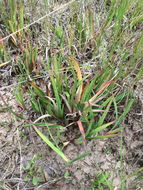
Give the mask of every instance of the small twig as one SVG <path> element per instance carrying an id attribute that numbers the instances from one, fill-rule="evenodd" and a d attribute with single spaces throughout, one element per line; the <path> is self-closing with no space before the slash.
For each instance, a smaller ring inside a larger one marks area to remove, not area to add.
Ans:
<path id="1" fill-rule="evenodd" d="M 65 178 L 64 177 L 63 175 L 62 177 L 60 177 L 56 179 L 54 179 L 41 185 L 36 188 L 37 190 L 41 188 L 45 188 L 53 184 L 54 184 L 59 181 Z"/>
<path id="2" fill-rule="evenodd" d="M 8 104 L 6 102 L 0 92 L 0 96 L 6 108 L 9 108 Z"/>

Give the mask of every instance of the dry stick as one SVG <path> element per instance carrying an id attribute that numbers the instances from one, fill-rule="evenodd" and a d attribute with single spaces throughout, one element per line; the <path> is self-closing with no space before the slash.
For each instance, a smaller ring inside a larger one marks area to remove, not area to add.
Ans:
<path id="1" fill-rule="evenodd" d="M 7 107 L 8 109 L 9 106 L 4 99 L 1 93 L 0 92 L 0 97 L 6 108 Z"/>
<path id="2" fill-rule="evenodd" d="M 50 16 L 55 13 L 65 8 L 74 2 L 75 2 L 75 0 L 71 0 L 71 1 L 63 5 L 49 13 L 48 13 L 42 17 L 37 20 L 36 20 L 31 23 L 16 31 L 3 38 L 0 39 L 0 42 L 5 40 L 14 35 L 28 28 L 36 23 L 37 23 L 42 20 L 49 16 Z"/>
<path id="3" fill-rule="evenodd" d="M 47 188 L 51 185 L 52 185 L 58 182 L 63 179 L 64 179 L 64 176 L 60 177 L 56 179 L 54 179 L 45 183 L 41 185 L 36 188 L 38 190 L 38 189 Z"/>

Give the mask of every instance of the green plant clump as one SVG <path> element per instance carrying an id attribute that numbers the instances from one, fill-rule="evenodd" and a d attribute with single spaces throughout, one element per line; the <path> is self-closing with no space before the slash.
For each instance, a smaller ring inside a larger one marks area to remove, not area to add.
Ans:
<path id="1" fill-rule="evenodd" d="M 62 59 L 55 55 L 52 59 L 51 63 L 47 63 L 47 72 L 49 77 L 48 82 L 51 85 L 38 84 L 34 81 L 29 81 L 27 86 L 28 92 L 30 96 L 31 105 L 34 111 L 43 114 L 36 122 L 25 125 L 28 126 L 33 126 L 36 131 L 41 138 L 56 152 L 62 157 L 65 161 L 70 162 L 64 155 L 61 151 L 58 145 L 58 141 L 54 140 L 51 132 L 53 142 L 46 137 L 38 128 L 38 126 L 48 127 L 48 130 L 52 131 L 56 128 L 56 140 L 57 136 L 62 142 L 62 136 L 65 130 L 66 135 L 68 135 L 68 131 L 70 128 L 75 126 L 79 131 L 77 129 L 77 137 L 74 137 L 77 143 L 81 143 L 87 140 L 96 139 L 102 139 L 117 136 L 124 127 L 119 126 L 128 112 L 134 100 L 131 97 L 129 93 L 125 92 L 121 92 L 120 87 L 118 87 L 116 81 L 117 76 L 114 76 L 113 70 L 107 68 L 106 71 L 98 71 L 96 75 L 91 78 L 88 76 L 83 76 L 81 70 L 77 61 L 71 56 L 69 59 L 70 67 L 64 68 L 65 72 L 58 72 L 63 68 L 59 66 L 62 64 Z M 121 115 L 118 106 L 121 101 L 125 101 L 125 97 L 130 98 L 124 107 Z M 56 122 L 52 123 L 48 122 L 37 122 L 40 120 L 45 119 L 45 116 L 55 120 L 56 118 Z M 19 102 L 25 107 L 23 100 Z M 109 119 L 108 118 L 111 113 L 114 116 Z M 108 132 L 102 132 L 107 128 L 109 128 Z M 53 63 L 53 68 L 50 64 Z M 65 142 L 63 142 L 63 146 Z"/>
<path id="2" fill-rule="evenodd" d="M 135 76 L 130 85 L 134 86 L 142 77 L 143 71 L 142 61 L 143 55 L 143 31 L 141 30 L 143 5 L 142 0 L 121 0 L 119 1 L 115 0 L 102 2 L 102 9 L 95 10 L 97 2 L 89 1 L 72 2 L 67 10 L 67 17 L 62 12 L 64 9 L 56 15 L 48 17 L 43 17 L 43 11 L 36 12 L 39 17 L 44 19 L 24 27 L 27 21 L 33 23 L 32 16 L 26 17 L 31 13 L 26 11 L 33 10 L 26 7 L 29 5 L 36 5 L 35 0 L 26 5 L 23 0 L 9 0 L 7 5 L 4 0 L 0 2 L 1 20 L 7 36 L 7 34 L 11 34 L 7 44 L 2 39 L 2 35 L 0 35 L 0 62 L 6 61 L 6 50 L 9 50 L 9 57 L 13 57 L 14 63 L 14 67 L 18 66 L 18 78 L 19 82 L 16 91 L 16 98 L 19 104 L 22 109 L 28 109 L 27 100 L 33 110 L 37 114 L 38 120 L 30 122 L 24 126 L 32 126 L 39 136 L 59 155 L 68 163 L 73 161 L 68 159 L 63 152 L 63 147 L 72 142 L 84 143 L 88 140 L 97 139 L 103 139 L 118 136 L 124 128 L 121 124 L 129 111 L 134 101 L 132 94 L 132 90 L 128 90 L 122 86 L 126 86 L 126 79 Z M 89 153 L 86 153 L 73 160 L 76 161 Z M 137 37 L 134 33 L 139 27 Z M 25 97 L 25 93 L 28 94 L 28 101 Z M 70 137 L 72 132 L 72 138 L 63 138 Z M 4 66 L 3 62 L 0 67 Z M 44 1 L 46 7 L 46 1 Z"/>

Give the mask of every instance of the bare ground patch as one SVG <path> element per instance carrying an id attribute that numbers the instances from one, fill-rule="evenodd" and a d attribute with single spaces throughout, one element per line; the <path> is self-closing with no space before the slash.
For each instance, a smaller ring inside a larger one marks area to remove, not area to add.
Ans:
<path id="1" fill-rule="evenodd" d="M 120 137 L 113 138 L 109 140 L 99 141 L 93 141 L 87 142 L 85 146 L 70 144 L 66 147 L 64 151 L 67 156 L 72 159 L 86 151 L 92 152 L 92 154 L 79 161 L 77 161 L 71 165 L 66 165 L 63 160 L 51 150 L 49 148 L 46 144 L 42 143 L 40 138 L 35 133 L 32 128 L 24 128 L 22 125 L 22 121 L 13 118 L 11 114 L 5 110 L 6 111 L 0 112 L 1 121 L 0 132 L 0 173 L 1 189 L 36 189 L 36 187 L 62 190 L 69 189 L 90 189 L 91 182 L 100 170 L 103 172 L 109 170 L 110 172 L 110 178 L 115 188 L 119 190 L 121 181 L 120 176 L 121 165 L 120 154 Z M 123 147 L 122 151 L 123 161 L 123 169 L 127 175 L 142 166 L 143 160 L 142 149 L 143 145 L 142 140 L 142 127 L 143 121 L 142 97 L 139 93 L 138 99 L 125 121 L 126 129 L 123 138 Z M 38 176 L 43 176 L 43 181 L 34 186 L 32 183 L 32 176 L 26 181 L 26 176 L 29 171 L 24 169 L 33 159 L 36 169 L 33 175 Z M 0 91 L 5 101 L 16 111 L 22 112 L 21 111 L 16 102 L 11 90 Z M 126 184 L 126 189 L 133 189 L 134 181 L 134 176 Z M 34 161 L 33 156 L 38 154 L 39 158 Z M 141 179 L 137 186 L 140 187 L 142 183 Z M 141 90 L 142 85 L 138 86 Z M 2 99 L 0 104 L 3 106 Z"/>

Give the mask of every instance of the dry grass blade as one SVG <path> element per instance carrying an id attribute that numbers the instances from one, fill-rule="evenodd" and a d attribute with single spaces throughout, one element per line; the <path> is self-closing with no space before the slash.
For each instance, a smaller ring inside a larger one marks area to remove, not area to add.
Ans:
<path id="1" fill-rule="evenodd" d="M 10 61 L 6 61 L 8 62 L 2 63 L 0 64 L 0 68 L 10 63 Z"/>
<path id="2" fill-rule="evenodd" d="M 2 41 L 2 36 L 0 34 L 0 49 L 4 46 L 3 39 Z"/>
<path id="3" fill-rule="evenodd" d="M 39 118 L 34 121 L 34 123 L 37 123 L 39 120 L 44 119 L 48 117 L 52 117 L 48 114 L 46 114 L 39 117 Z"/>
<path id="4" fill-rule="evenodd" d="M 111 81 L 105 82 L 103 84 L 99 90 L 89 101 L 89 103 L 92 103 L 95 99 L 97 97 L 111 84 L 115 82 L 112 80 Z"/>
<path id="5" fill-rule="evenodd" d="M 52 105 L 56 108 L 54 109 L 57 109 L 57 106 L 53 98 L 49 97 L 50 96 L 45 96 L 54 104 Z"/>
<path id="6" fill-rule="evenodd" d="M 65 96 L 61 95 L 61 96 L 63 99 L 70 113 L 72 113 L 72 109 L 67 100 Z"/>
<path id="7" fill-rule="evenodd" d="M 96 109 L 91 110 L 95 113 L 102 112 L 104 112 L 106 110 Z"/>
<path id="8" fill-rule="evenodd" d="M 81 120 L 77 121 L 78 126 L 80 131 L 82 135 L 83 140 L 85 141 L 85 132 L 81 121 L 79 121 Z"/>
<path id="9" fill-rule="evenodd" d="M 78 79 L 80 84 L 77 90 L 77 101 L 79 102 L 81 99 L 81 97 L 83 89 L 83 82 L 81 82 L 83 78 L 82 79 L 82 74 L 78 63 L 71 55 L 70 58 L 71 59 L 74 66 L 75 70 L 77 74 Z"/>
<path id="10" fill-rule="evenodd" d="M 82 76 L 80 68 L 78 63 L 71 55 L 70 58 L 71 59 L 73 64 L 74 64 L 74 67 L 77 73 L 78 80 L 81 81 L 82 80 Z"/>

